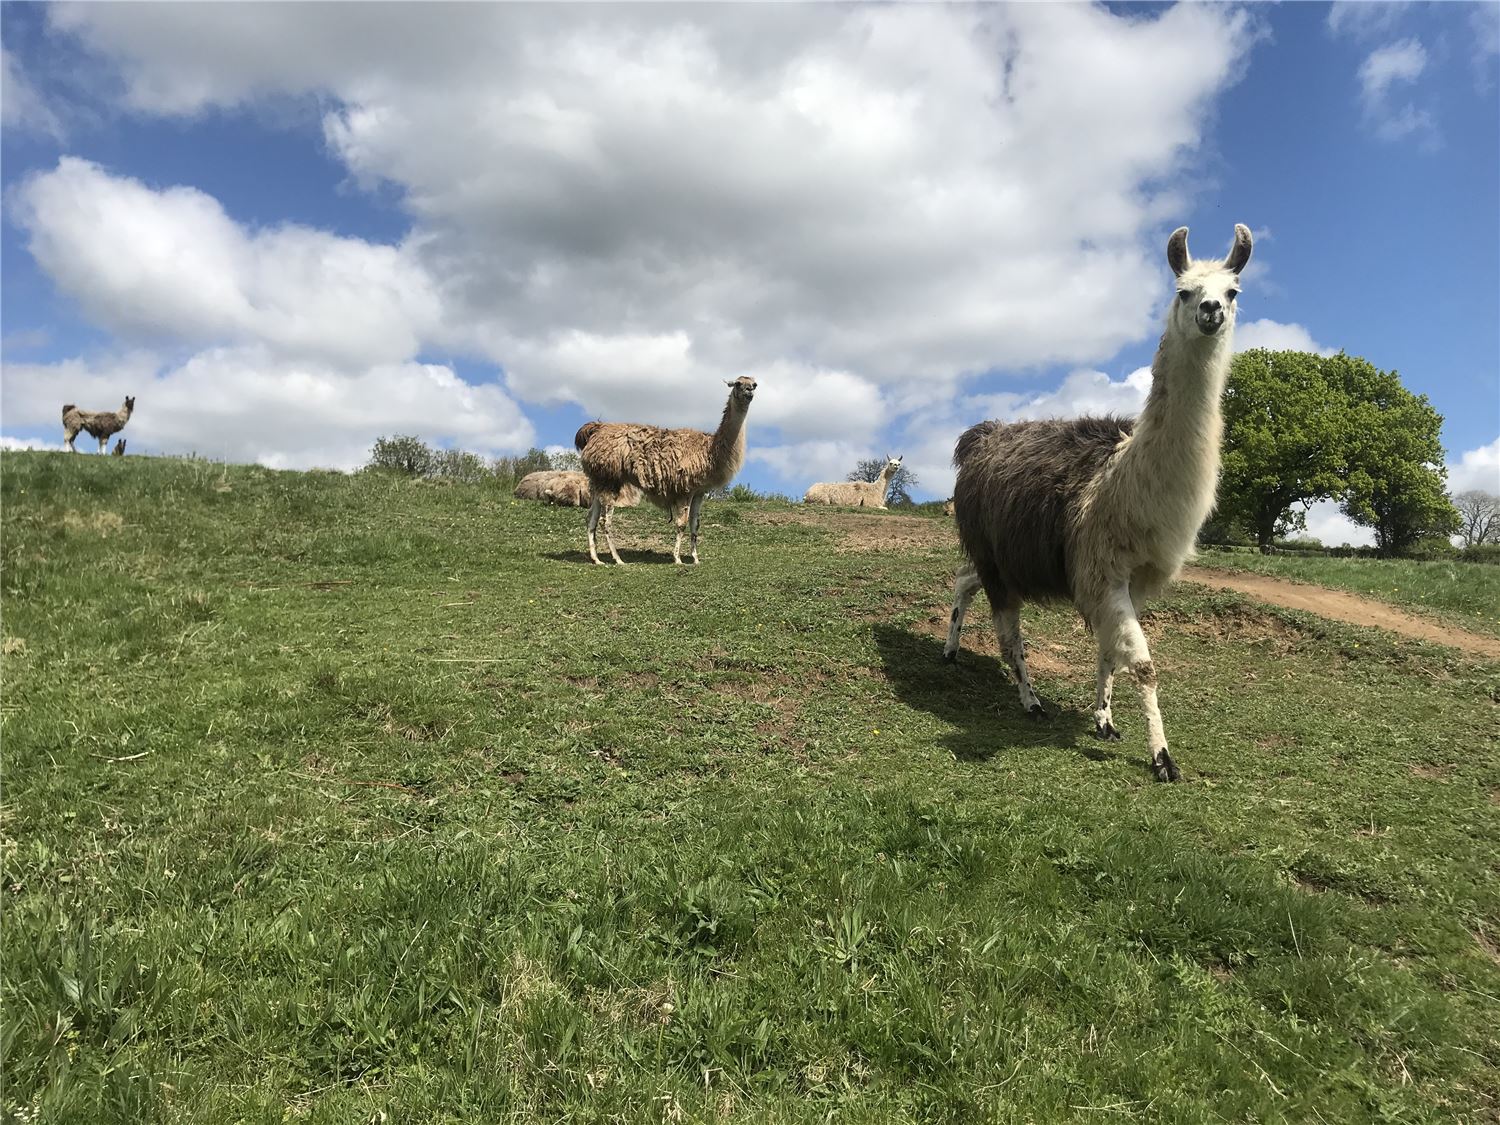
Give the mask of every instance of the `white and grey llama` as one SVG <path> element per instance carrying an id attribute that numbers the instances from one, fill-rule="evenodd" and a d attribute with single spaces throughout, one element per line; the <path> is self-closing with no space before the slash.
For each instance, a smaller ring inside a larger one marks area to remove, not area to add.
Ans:
<path id="1" fill-rule="evenodd" d="M 971 565 L 958 574 L 945 657 L 954 659 L 966 606 L 981 586 L 989 597 L 999 648 L 1017 678 L 1022 706 L 1032 715 L 1045 715 L 1028 674 L 1018 615 L 1023 602 L 1070 598 L 1098 639 L 1095 737 L 1119 740 L 1111 710 L 1113 676 L 1122 669 L 1133 673 L 1139 685 L 1155 777 L 1176 782 L 1180 772 L 1169 754 L 1157 698 L 1157 676 L 1138 617 L 1140 606 L 1176 577 L 1215 501 L 1222 431 L 1220 402 L 1229 371 L 1240 274 L 1252 254 L 1249 228 L 1238 224 L 1226 260 L 1190 260 L 1186 227 L 1174 231 L 1167 244 L 1167 259 L 1176 279 L 1176 291 L 1152 366 L 1152 386 L 1141 416 L 978 424 L 959 437 L 953 458 L 958 471 L 953 501 L 960 542 Z"/>

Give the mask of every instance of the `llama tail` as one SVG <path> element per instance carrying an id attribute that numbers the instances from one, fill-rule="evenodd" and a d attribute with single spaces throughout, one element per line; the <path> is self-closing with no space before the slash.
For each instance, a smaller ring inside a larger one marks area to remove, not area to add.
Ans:
<path id="1" fill-rule="evenodd" d="M 999 422 L 991 420 L 978 423 L 967 430 L 960 436 L 956 444 L 953 457 L 954 468 L 960 468 L 967 459 L 988 436 L 1001 426 Z"/>
<path id="2" fill-rule="evenodd" d="M 76 409 L 76 404 L 65 404 L 62 408 L 62 415 L 65 417 L 70 412 Z"/>
<path id="3" fill-rule="evenodd" d="M 579 428 L 575 435 L 575 447 L 578 451 L 582 451 L 589 441 L 603 424 L 595 420 L 586 423 Z"/>

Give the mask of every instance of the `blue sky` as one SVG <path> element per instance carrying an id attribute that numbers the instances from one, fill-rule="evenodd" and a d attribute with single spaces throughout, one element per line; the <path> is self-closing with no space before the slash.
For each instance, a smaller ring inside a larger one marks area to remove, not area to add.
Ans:
<path id="1" fill-rule="evenodd" d="M 188 451 L 283 466 L 359 464 L 375 435 L 401 431 L 490 454 L 561 444 L 590 416 L 712 427 L 729 377 L 752 372 L 763 385 L 750 418 L 748 483 L 795 494 L 867 457 L 904 452 L 930 495 L 946 495 L 952 437 L 975 419 L 1138 408 L 1168 289 L 1162 246 L 1172 227 L 1188 224 L 1195 255 L 1221 255 L 1237 221 L 1258 236 L 1240 313 L 1239 344 L 1349 350 L 1396 371 L 1440 410 L 1455 486 L 1500 488 L 1500 5 L 853 7 L 849 6 L 4 5 L 1 433 L 7 442 L 57 443 L 62 401 L 104 409 L 133 393 L 132 450 Z M 1312 526 L 1334 540 L 1362 536 L 1322 508 Z"/>

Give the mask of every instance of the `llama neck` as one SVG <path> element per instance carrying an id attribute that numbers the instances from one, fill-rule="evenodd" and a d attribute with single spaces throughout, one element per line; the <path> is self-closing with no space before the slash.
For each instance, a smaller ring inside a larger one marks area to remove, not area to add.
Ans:
<path id="1" fill-rule="evenodd" d="M 875 481 L 880 504 L 884 504 L 886 495 L 891 477 L 894 475 L 894 470 L 888 465 L 880 471 Z"/>
<path id="2" fill-rule="evenodd" d="M 720 424 L 713 437 L 710 449 L 710 461 L 714 469 L 714 476 L 725 482 L 737 472 L 743 463 L 746 439 L 744 429 L 746 410 L 738 406 L 732 397 L 726 406 Z"/>
<path id="3" fill-rule="evenodd" d="M 1152 366 L 1152 388 L 1133 432 L 1133 439 L 1122 452 L 1117 469 L 1158 509 L 1174 498 L 1199 513 L 1194 521 L 1193 532 L 1211 507 L 1217 480 L 1222 429 L 1221 399 L 1232 353 L 1232 330 L 1211 338 L 1184 339 L 1168 331 L 1162 338 Z"/>

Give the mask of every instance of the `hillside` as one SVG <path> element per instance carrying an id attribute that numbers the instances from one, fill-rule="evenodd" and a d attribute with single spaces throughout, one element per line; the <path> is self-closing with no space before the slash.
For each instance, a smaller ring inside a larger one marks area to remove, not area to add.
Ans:
<path id="1" fill-rule="evenodd" d="M 44 1122 L 655 1121 L 1491 1121 L 1500 1111 L 1500 665 L 1183 586 L 1145 622 L 1162 680 L 1162 711 L 1185 785 L 1152 783 L 1133 689 L 1115 693 L 1123 744 L 1092 740 L 1093 643 L 1069 610 L 1027 611 L 1034 678 L 1055 717 L 1037 724 L 1022 717 L 977 604 L 957 666 L 940 661 L 955 552 L 945 521 L 754 503 L 705 505 L 702 567 L 670 567 L 668 523 L 650 508 L 618 512 L 628 569 L 586 566 L 582 512 L 526 504 L 482 488 L 152 459 L 6 453 L 0 460 L 3 517 L 5 1116 Z"/>

